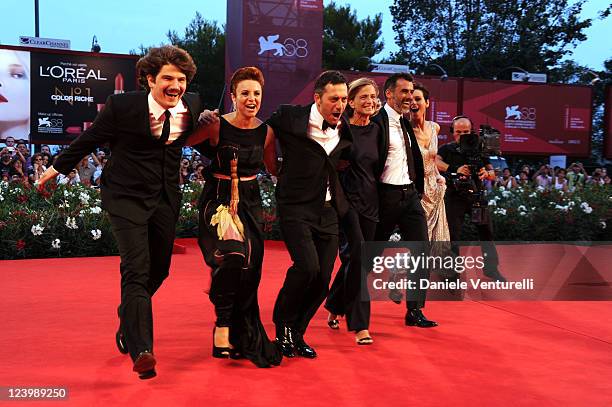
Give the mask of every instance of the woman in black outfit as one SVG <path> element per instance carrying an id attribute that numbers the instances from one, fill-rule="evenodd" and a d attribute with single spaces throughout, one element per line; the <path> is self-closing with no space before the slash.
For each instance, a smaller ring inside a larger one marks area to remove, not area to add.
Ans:
<path id="1" fill-rule="evenodd" d="M 261 71 L 254 67 L 243 67 L 234 73 L 231 80 L 231 96 L 236 110 L 224 115 L 215 123 L 207 127 L 206 132 L 209 144 L 208 151 L 213 153 L 211 165 L 207 168 L 205 186 L 200 199 L 200 231 L 199 244 L 206 262 L 212 269 L 212 279 L 209 296 L 214 305 L 217 318 L 214 331 L 213 356 L 219 358 L 231 358 L 245 357 L 259 367 L 267 367 L 280 364 L 282 356 L 275 344 L 269 340 L 260 319 L 257 292 L 261 276 L 264 246 L 262 206 L 257 176 L 265 161 L 268 171 L 276 175 L 274 133 L 268 126 L 256 117 L 260 107 L 264 80 Z"/>
<path id="2" fill-rule="evenodd" d="M 373 240 L 378 220 L 378 203 L 377 180 L 382 170 L 378 157 L 378 146 L 382 137 L 382 130 L 379 125 L 369 120 L 375 112 L 378 95 L 378 87 L 372 79 L 360 78 L 349 84 L 347 111 L 350 117 L 351 132 L 353 136 L 353 142 L 349 155 L 349 166 L 339 176 L 345 194 L 352 207 L 341 221 L 341 241 L 340 256 L 342 264 L 332 284 L 325 306 L 329 312 L 328 325 L 333 329 L 339 329 L 338 315 L 345 315 L 348 329 L 355 332 L 357 345 L 367 345 L 374 343 L 368 331 L 370 316 L 370 303 L 367 290 L 361 284 L 367 280 L 361 271 L 361 242 Z"/>

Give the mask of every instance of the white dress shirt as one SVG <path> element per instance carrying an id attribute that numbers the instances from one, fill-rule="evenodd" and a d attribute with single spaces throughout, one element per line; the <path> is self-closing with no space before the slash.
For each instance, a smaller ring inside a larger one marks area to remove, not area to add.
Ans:
<path id="1" fill-rule="evenodd" d="M 166 144 L 170 144 L 178 138 L 179 138 L 181 134 L 189 128 L 191 118 L 191 114 L 182 100 L 174 107 L 169 109 L 171 115 L 170 118 L 170 134 Z M 162 130 L 165 119 L 165 109 L 154 99 L 151 93 L 149 93 L 148 98 L 150 127 L 152 135 L 157 138 L 161 137 Z"/>
<path id="2" fill-rule="evenodd" d="M 307 133 L 308 137 L 315 141 L 322 146 L 328 156 L 332 152 L 339 143 L 340 139 L 338 126 L 334 129 L 328 127 L 324 130 L 322 130 L 324 119 L 320 113 L 315 103 L 313 103 L 311 108 Z M 331 195 L 328 181 L 328 185 L 326 195 L 326 201 L 331 201 Z"/>
<path id="3" fill-rule="evenodd" d="M 403 133 L 400 122 L 401 115 L 398 113 L 387 104 L 382 108 L 384 108 L 389 118 L 389 146 L 387 158 L 385 164 L 380 180 L 382 183 L 396 185 L 406 185 L 412 182 L 409 177 L 409 172 L 407 160 L 405 143 Z"/>

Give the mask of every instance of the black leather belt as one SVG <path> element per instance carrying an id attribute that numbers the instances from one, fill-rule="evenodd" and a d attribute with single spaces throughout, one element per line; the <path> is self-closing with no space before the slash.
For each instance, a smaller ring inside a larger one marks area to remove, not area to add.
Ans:
<path id="1" fill-rule="evenodd" d="M 414 191 L 415 187 L 414 183 L 403 185 L 398 185 L 382 183 L 381 182 L 380 186 L 385 189 L 403 191 Z"/>

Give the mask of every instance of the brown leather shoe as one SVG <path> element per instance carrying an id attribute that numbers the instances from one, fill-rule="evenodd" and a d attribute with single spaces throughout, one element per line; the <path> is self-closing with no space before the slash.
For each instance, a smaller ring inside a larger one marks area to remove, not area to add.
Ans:
<path id="1" fill-rule="evenodd" d="M 152 378 L 156 376 L 156 372 L 154 368 L 156 364 L 156 360 L 151 352 L 146 350 L 140 353 L 134 362 L 133 371 L 138 373 L 140 379 L 148 379 Z"/>

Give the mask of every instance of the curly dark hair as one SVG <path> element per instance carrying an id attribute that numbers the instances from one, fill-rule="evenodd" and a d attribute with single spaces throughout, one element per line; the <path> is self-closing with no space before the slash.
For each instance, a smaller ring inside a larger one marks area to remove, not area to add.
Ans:
<path id="1" fill-rule="evenodd" d="M 137 74 L 141 85 L 148 90 L 148 84 L 147 75 L 151 75 L 155 78 L 158 74 L 163 66 L 170 64 L 174 65 L 186 75 L 188 83 L 192 80 L 197 70 L 196 66 L 192 58 L 187 51 L 175 46 L 169 45 L 151 48 L 145 56 L 139 59 L 136 65 Z"/>

